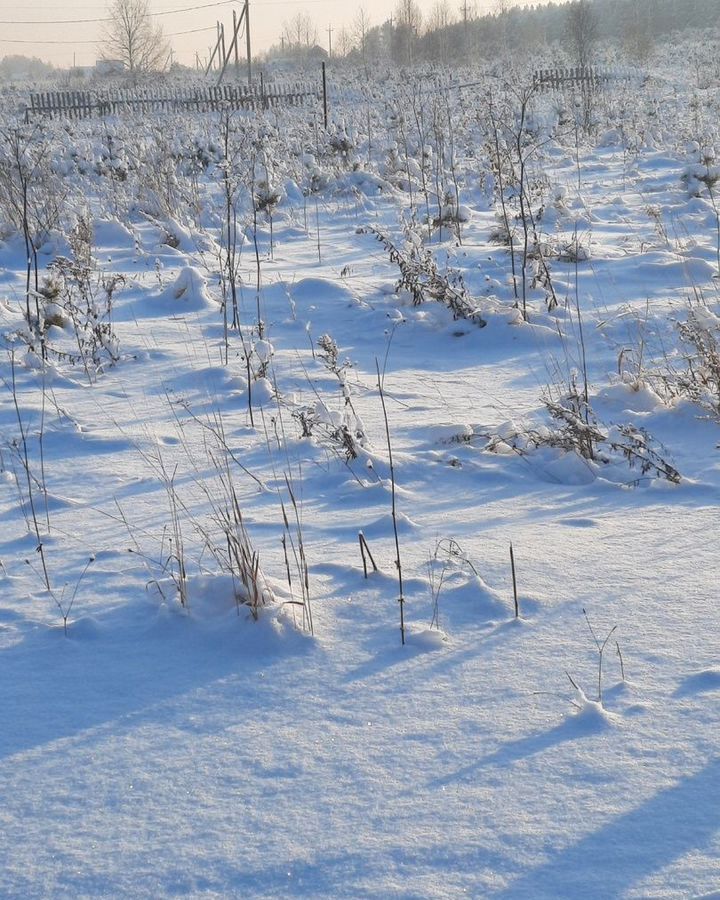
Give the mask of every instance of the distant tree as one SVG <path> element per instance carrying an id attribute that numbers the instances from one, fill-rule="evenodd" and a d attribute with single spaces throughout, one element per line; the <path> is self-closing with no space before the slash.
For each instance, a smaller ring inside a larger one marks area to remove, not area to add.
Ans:
<path id="1" fill-rule="evenodd" d="M 387 60 L 392 55 L 393 35 L 394 30 L 389 20 L 385 20 L 381 25 L 372 26 L 367 33 L 366 42 L 366 56 L 368 64 L 377 62 L 381 60 Z"/>
<path id="2" fill-rule="evenodd" d="M 427 23 L 427 29 L 426 44 L 429 57 L 444 63 L 447 62 L 449 50 L 449 27 L 454 21 L 454 16 L 448 0 L 436 0 L 431 9 Z"/>
<path id="3" fill-rule="evenodd" d="M 446 28 L 455 21 L 455 17 L 448 0 L 436 0 L 430 11 L 428 22 L 428 30 L 435 31 Z"/>
<path id="4" fill-rule="evenodd" d="M 0 78 L 11 78 L 20 76 L 41 77 L 55 73 L 56 69 L 51 65 L 35 57 L 31 58 L 21 55 L 9 55 L 3 57 L 0 61 Z"/>
<path id="5" fill-rule="evenodd" d="M 623 44 L 626 53 L 630 60 L 641 65 L 646 64 L 653 50 L 652 21 L 652 12 L 648 5 L 638 2 L 629 6 L 627 10 L 627 16 L 622 23 Z"/>
<path id="6" fill-rule="evenodd" d="M 284 23 L 283 30 L 283 36 L 289 48 L 302 49 L 308 49 L 317 43 L 317 29 L 310 16 L 304 12 L 299 12 L 292 20 Z"/>
<path id="7" fill-rule="evenodd" d="M 152 22 L 149 0 L 114 0 L 108 11 L 108 21 L 103 36 L 104 58 L 121 60 L 131 73 L 158 71 L 165 68 L 169 55 L 169 45 L 163 34 L 162 26 Z"/>
<path id="8" fill-rule="evenodd" d="M 407 65 L 413 62 L 415 46 L 419 36 L 422 25 L 422 12 L 416 0 L 398 0 L 395 11 L 395 26 L 393 38 L 393 55 L 400 64 Z"/>
<path id="9" fill-rule="evenodd" d="M 360 56 L 363 65 L 367 72 L 368 62 L 368 50 L 370 26 L 370 19 L 364 7 L 360 7 L 357 12 L 353 22 L 353 35 L 356 47 Z"/>
<path id="10" fill-rule="evenodd" d="M 510 7 L 509 0 L 495 0 L 493 7 L 493 15 L 497 23 L 497 38 L 499 51 L 503 56 L 507 54 L 508 50 L 508 39 L 509 11 Z"/>
<path id="11" fill-rule="evenodd" d="M 348 29 L 343 27 L 338 31 L 335 43 L 334 50 L 337 55 L 341 57 L 345 57 L 349 55 L 353 47 L 353 43 L 351 35 Z"/>
<path id="12" fill-rule="evenodd" d="M 594 48 L 598 35 L 598 20 L 589 0 L 577 0 L 567 6 L 565 25 L 567 38 L 573 58 L 577 66 L 589 66 L 593 62 Z"/>

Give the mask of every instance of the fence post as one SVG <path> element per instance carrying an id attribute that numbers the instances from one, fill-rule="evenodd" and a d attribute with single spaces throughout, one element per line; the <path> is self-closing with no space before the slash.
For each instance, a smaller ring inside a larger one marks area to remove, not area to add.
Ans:
<path id="1" fill-rule="evenodd" d="M 328 127 L 328 112 L 327 91 L 326 68 L 326 64 L 324 60 L 322 63 L 322 79 L 323 101 L 324 123 L 326 131 Z"/>

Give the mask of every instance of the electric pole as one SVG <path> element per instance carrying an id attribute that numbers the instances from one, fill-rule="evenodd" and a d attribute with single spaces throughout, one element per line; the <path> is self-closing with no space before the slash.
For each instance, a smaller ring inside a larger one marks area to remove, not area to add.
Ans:
<path id="1" fill-rule="evenodd" d="M 221 55 L 218 85 L 222 80 L 231 57 L 234 57 L 235 68 L 237 73 L 239 66 L 238 42 L 240 31 L 244 21 L 246 37 L 248 86 L 252 85 L 252 65 L 250 31 L 249 14 L 249 0 L 244 0 L 243 7 L 238 18 L 233 10 L 233 34 L 230 46 L 226 49 L 224 27 L 218 23 L 219 34 L 217 43 L 206 72 L 207 76 L 216 52 L 220 51 Z"/>
<path id="2" fill-rule="evenodd" d="M 237 76 L 239 69 L 239 55 L 237 41 L 238 24 L 236 10 L 233 8 L 233 40 L 232 42 L 234 46 L 234 59 L 235 75 Z"/>
<path id="3" fill-rule="evenodd" d="M 248 85 L 251 86 L 252 82 L 252 66 L 251 47 L 250 24 L 250 4 L 249 0 L 245 0 L 244 10 L 245 15 L 246 44 L 248 79 Z"/>
<path id="4" fill-rule="evenodd" d="M 328 31 L 329 47 L 329 57 L 332 58 L 332 39 L 333 27 L 330 25 L 327 30 Z"/>

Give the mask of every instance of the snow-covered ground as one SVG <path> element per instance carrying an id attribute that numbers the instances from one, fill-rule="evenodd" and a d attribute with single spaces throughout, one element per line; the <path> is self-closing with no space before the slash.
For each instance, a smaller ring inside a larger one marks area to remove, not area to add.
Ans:
<path id="1" fill-rule="evenodd" d="M 6 202 L 17 195 L 17 172 L 31 172 L 33 215 L 51 223 L 38 254 L 41 296 L 27 292 L 24 237 L 5 211 L 0 245 L 1 431 L 0 482 L 0 897 L 293 897 L 706 898 L 720 896 L 720 648 L 715 620 L 720 486 L 718 344 L 717 89 L 706 89 L 694 108 L 676 84 L 650 81 L 644 88 L 622 85 L 597 105 L 591 130 L 574 125 L 558 97 L 536 97 L 522 143 L 532 221 L 523 320 L 521 262 L 523 235 L 513 144 L 517 94 L 501 95 L 502 133 L 492 133 L 479 91 L 386 97 L 390 86 L 333 112 L 338 126 L 328 139 L 308 110 L 274 111 L 264 123 L 215 116 L 50 125 L 44 136 L 17 131 L 19 142 L 47 151 L 13 168 L 8 133 L 2 173 Z M 257 619 L 226 559 L 226 530 L 259 554 Z M 441 280 L 472 305 L 475 316 L 458 319 L 427 285 L 432 260 Z M 227 197 L 237 212 L 238 332 L 229 284 Z M 491 239 L 502 227 L 502 188 L 514 237 L 517 301 L 508 247 Z M 393 495 L 403 580 L 405 643 L 401 643 Z M 397 285 L 404 267 L 420 274 L 422 304 Z M 364 578 L 359 531 L 379 568 Z M 463 224 L 427 227 L 441 206 Z M 520 616 L 515 615 L 509 545 L 513 545 Z M 101 280 L 119 274 L 108 312 Z M 82 318 L 89 297 L 104 331 Z M 43 345 L 36 310 L 50 302 Z M 63 207 L 55 220 L 47 209 L 47 192 Z"/>

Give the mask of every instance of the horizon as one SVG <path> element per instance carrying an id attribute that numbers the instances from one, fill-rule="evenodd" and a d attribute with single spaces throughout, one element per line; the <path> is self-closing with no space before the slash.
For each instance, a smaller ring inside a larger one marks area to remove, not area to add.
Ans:
<path id="1" fill-rule="evenodd" d="M 102 56 L 102 21 L 108 7 L 89 4 L 64 5 L 57 0 L 39 0 L 27 4 L 20 13 L 6 2 L 0 4 L 0 21 L 3 31 L 0 41 L 0 57 L 21 56 L 37 59 L 60 68 L 93 66 Z M 318 45 L 328 50 L 331 39 L 335 47 L 343 29 L 350 31 L 358 11 L 365 8 L 372 28 L 387 21 L 393 8 L 379 0 L 368 0 L 360 4 L 339 3 L 335 0 L 250 0 L 250 19 L 253 56 L 259 55 L 281 42 L 283 27 L 300 13 L 307 13 L 317 29 Z M 216 22 L 223 23 L 226 34 L 232 34 L 232 10 L 239 16 L 243 4 L 229 0 L 220 0 L 214 3 L 201 2 L 193 6 L 185 4 L 150 3 L 153 14 L 161 23 L 172 50 L 173 60 L 183 65 L 194 66 L 197 53 L 202 60 L 209 55 L 215 43 Z M 470 14 L 481 17 L 498 9 L 502 0 L 468 0 L 467 4 L 460 2 L 448 3 L 449 11 L 456 22 L 461 18 L 465 7 Z M 424 18 L 428 16 L 437 0 L 417 0 Z M 530 6 L 530 0 L 509 0 L 508 7 Z"/>

